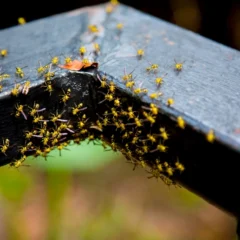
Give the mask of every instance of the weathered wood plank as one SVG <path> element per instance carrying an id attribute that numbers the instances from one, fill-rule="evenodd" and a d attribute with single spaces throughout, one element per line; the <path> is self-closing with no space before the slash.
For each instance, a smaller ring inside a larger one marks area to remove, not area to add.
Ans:
<path id="1" fill-rule="evenodd" d="M 172 159 L 178 157 L 185 167 L 185 171 L 181 174 L 173 175 L 175 180 L 216 205 L 233 214 L 239 216 L 240 209 L 239 205 L 240 199 L 237 193 L 240 144 L 240 135 L 237 131 L 240 127 L 240 116 L 239 112 L 240 100 L 239 67 L 240 63 L 239 52 L 204 38 L 198 35 L 123 5 L 118 6 L 112 14 L 106 14 L 104 5 L 94 6 L 36 21 L 20 26 L 0 31 L 0 48 L 9 48 L 9 57 L 0 59 L 1 71 L 14 77 L 16 66 L 23 67 L 27 78 L 31 80 L 33 88 L 29 92 L 28 97 L 23 96 L 17 99 L 10 97 L 10 91 L 15 85 L 15 77 L 1 81 L 4 90 L 0 93 L 0 102 L 1 138 L 9 138 L 15 145 L 7 155 L 0 154 L 1 165 L 8 163 L 18 155 L 17 148 L 24 140 L 18 128 L 29 129 L 28 121 L 17 122 L 10 116 L 17 102 L 29 105 L 35 101 L 39 101 L 51 113 L 64 108 L 57 97 L 65 89 L 72 88 L 73 96 L 68 109 L 73 106 L 75 102 L 83 102 L 88 108 L 87 116 L 93 121 L 106 110 L 99 102 L 102 97 L 98 87 L 99 82 L 96 78 L 96 73 L 100 76 L 107 75 L 109 80 L 113 81 L 119 91 L 116 95 L 128 99 L 124 106 L 142 106 L 154 102 L 160 110 L 160 114 L 157 118 L 157 124 L 144 126 L 142 130 L 145 134 L 155 133 L 156 129 L 162 126 L 166 126 L 172 134 L 169 141 L 170 151 L 160 158 L 168 158 Z M 44 83 L 44 79 L 36 74 L 39 60 L 43 66 L 51 61 L 49 54 L 53 56 L 63 54 L 75 58 L 79 57 L 78 48 L 83 45 L 91 50 L 95 41 L 101 45 L 101 52 L 98 57 L 91 54 L 100 64 L 97 73 L 94 69 L 86 72 L 68 74 L 64 69 L 54 68 L 55 74 L 54 84 L 55 92 L 50 96 L 45 92 L 40 91 L 40 85 Z M 127 73 L 132 72 L 134 78 L 135 88 L 140 87 L 148 90 L 148 94 L 143 95 L 139 101 L 125 85 L 122 79 L 125 68 Z M 153 166 L 158 155 L 154 151 L 145 155 L 144 162 Z M 213 144 L 206 141 L 205 136 L 210 129 L 214 129 L 216 140 Z M 176 127 L 176 120 L 177 116 L 182 116 L 187 124 L 185 130 Z M 111 134 L 120 134 L 120 132 L 111 131 L 111 123 L 103 136 L 111 143 Z M 147 72 L 145 68 L 152 64 L 158 64 L 159 68 L 156 74 Z M 97 24 L 100 33 L 94 34 L 89 33 L 88 24 Z M 175 61 L 183 63 L 183 70 L 178 72 L 174 69 Z M 164 95 L 152 101 L 149 95 L 161 91 Z M 165 76 L 161 87 L 156 87 L 155 78 Z M 142 47 L 145 53 L 141 60 L 136 55 L 136 51 Z M 66 110 L 65 118 L 76 122 L 70 114 L 70 110 Z M 167 98 L 173 98 L 175 103 L 171 106 L 167 105 Z M 116 28 L 116 23 L 123 23 L 125 27 L 121 30 Z M 115 137 L 118 145 L 122 144 L 120 135 Z M 132 147 L 133 156 L 140 159 Z"/>

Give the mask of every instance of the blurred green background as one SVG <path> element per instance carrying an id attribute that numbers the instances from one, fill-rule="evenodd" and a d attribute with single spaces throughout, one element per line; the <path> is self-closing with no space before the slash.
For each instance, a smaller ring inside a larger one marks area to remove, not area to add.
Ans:
<path id="1" fill-rule="evenodd" d="M 110 151 L 104 151 L 102 147 L 85 143 L 78 145 L 73 145 L 62 151 L 60 157 L 59 151 L 51 152 L 47 162 L 43 159 L 30 157 L 27 162 L 31 166 L 24 166 L 18 169 L 11 168 L 7 166 L 0 168 L 0 239 L 12 240 L 31 239 L 37 240 L 50 239 L 119 240 L 125 239 L 138 240 L 229 240 L 235 240 L 235 219 L 186 190 L 178 187 L 169 187 L 153 178 L 149 179 L 144 169 L 137 168 L 134 172 L 132 165 L 128 164 L 121 154 Z"/>

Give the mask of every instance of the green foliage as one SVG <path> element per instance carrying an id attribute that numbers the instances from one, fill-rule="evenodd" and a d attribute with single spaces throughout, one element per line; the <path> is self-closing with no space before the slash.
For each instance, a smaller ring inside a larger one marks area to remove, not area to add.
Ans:
<path id="1" fill-rule="evenodd" d="M 88 145 L 88 141 L 83 141 L 80 145 L 74 144 L 69 145 L 66 149 L 62 150 L 61 153 L 56 149 L 51 151 L 46 162 L 43 157 L 39 157 L 35 158 L 31 157 L 28 158 L 27 163 L 35 166 L 44 170 L 51 171 L 94 171 L 99 169 L 103 167 L 115 159 L 117 153 L 110 151 L 104 151 L 101 146 L 95 146 L 91 141 Z"/>
<path id="2" fill-rule="evenodd" d="M 33 185 L 30 175 L 26 174 L 23 174 L 15 169 L 11 169 L 8 167 L 2 167 L 0 171 L 0 192 L 2 196 L 4 196 L 5 199 L 14 203 L 18 202 L 23 198 L 29 188 L 30 189 Z"/>

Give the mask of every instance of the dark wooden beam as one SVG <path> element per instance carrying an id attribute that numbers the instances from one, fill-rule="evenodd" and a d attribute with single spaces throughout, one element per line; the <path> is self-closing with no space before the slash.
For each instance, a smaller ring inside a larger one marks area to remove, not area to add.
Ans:
<path id="1" fill-rule="evenodd" d="M 60 125 L 60 121 L 56 124 L 50 121 L 53 114 L 64 112 L 62 118 L 69 121 L 73 125 L 72 132 L 66 130 L 60 139 L 60 143 L 73 138 L 91 139 L 91 135 L 110 144 L 113 150 L 121 150 L 134 165 L 148 166 L 150 173 L 157 177 L 167 176 L 173 182 L 179 183 L 207 200 L 238 218 L 240 213 L 240 198 L 238 194 L 240 139 L 240 116 L 239 112 L 240 100 L 239 68 L 240 64 L 240 52 L 204 38 L 194 33 L 143 13 L 124 5 L 113 7 L 113 13 L 107 13 L 105 4 L 58 15 L 0 31 L 0 49 L 8 48 L 8 56 L 0 58 L 1 74 L 10 74 L 12 78 L 1 80 L 2 91 L 0 95 L 0 139 L 11 141 L 6 154 L 0 152 L 0 165 L 8 164 L 23 156 L 18 149 L 26 143 L 25 132 L 43 128 L 43 120 L 35 124 L 28 112 L 35 102 L 40 103 L 40 108 L 46 108 L 42 113 L 44 119 L 49 121 L 49 132 L 54 131 Z M 54 91 L 50 94 L 42 88 L 46 83 L 44 77 L 36 73 L 40 63 L 44 66 L 50 63 L 51 56 L 60 56 L 62 63 L 65 56 L 70 56 L 74 59 L 80 59 L 79 46 L 84 46 L 89 50 L 84 56 L 92 58 L 99 63 L 98 69 L 94 68 L 71 72 L 52 66 L 50 71 L 55 71 L 55 76 L 50 80 Z M 112 106 L 119 109 L 118 114 L 129 111 L 128 107 L 133 107 L 135 117 L 142 121 L 141 133 L 137 134 L 136 125 L 129 115 L 118 117 L 118 123 L 123 122 L 127 130 L 121 131 L 116 127 L 111 110 Z M 103 101 L 107 93 L 111 90 L 100 88 L 100 80 L 106 76 L 108 84 L 112 82 L 117 89 L 113 99 L 120 98 L 122 107 L 114 106 L 114 101 Z M 42 151 L 52 144 L 53 136 L 45 147 L 41 137 L 33 137 L 33 148 L 26 152 L 26 155 L 35 155 L 38 148 Z M 19 84 L 24 84 L 28 79 L 32 82 L 28 95 L 21 93 L 15 98 L 10 92 Z M 168 148 L 167 152 L 155 151 L 157 143 L 165 144 L 158 130 L 163 126 L 170 134 L 166 144 Z M 150 113 L 149 106 L 153 102 L 158 108 L 159 114 L 155 115 L 155 124 L 150 124 L 145 113 Z M 122 78 L 125 73 L 133 73 L 134 89 L 127 88 Z M 78 117 L 72 115 L 72 107 L 81 102 L 85 108 Z M 124 132 L 135 134 L 138 138 L 138 144 L 132 144 L 133 135 L 126 142 L 123 137 Z M 104 117 L 112 118 L 103 129 L 96 125 L 97 120 L 103 121 Z M 23 105 L 27 120 L 21 112 L 16 119 L 16 104 Z M 25 76 L 21 78 L 15 76 L 16 67 L 24 67 Z M 62 95 L 71 89 L 71 97 L 66 104 L 61 101 Z M 214 130 L 215 140 L 212 144 L 205 139 L 210 130 Z M 180 115 L 184 120 L 187 126 L 182 130 L 176 121 Z M 93 54 L 93 42 L 99 43 L 101 50 L 99 54 Z M 91 33 L 87 27 L 92 24 L 97 25 L 99 33 Z M 82 135 L 79 125 L 79 121 L 85 121 L 86 133 Z M 177 158 L 186 169 L 181 173 L 176 165 Z M 132 91 L 137 88 L 148 89 L 145 93 L 137 94 Z M 163 83 L 158 87 L 155 81 L 156 77 L 163 77 Z M 147 71 L 146 68 L 156 63 L 159 69 Z M 144 49 L 144 57 L 137 56 L 137 49 Z M 151 94 L 160 92 L 164 95 L 152 99 Z M 183 63 L 181 72 L 175 69 L 177 63 Z M 152 144 L 148 134 L 155 136 L 157 142 Z M 143 154 L 138 151 L 145 146 L 149 149 Z M 170 97 L 174 102 L 170 107 L 167 102 Z M 160 166 L 164 168 L 163 175 L 158 171 Z M 124 24 L 122 29 L 117 28 L 118 23 Z M 110 115 L 104 115 L 106 110 Z M 172 177 L 171 169 L 175 171 Z"/>

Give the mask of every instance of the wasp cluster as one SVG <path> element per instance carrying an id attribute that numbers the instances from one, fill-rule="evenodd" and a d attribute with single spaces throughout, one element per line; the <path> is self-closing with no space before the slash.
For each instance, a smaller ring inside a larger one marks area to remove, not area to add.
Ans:
<path id="1" fill-rule="evenodd" d="M 177 135 L 185 128 L 185 125 L 177 124 L 178 127 L 169 127 L 169 121 L 166 116 L 161 114 L 158 106 L 153 102 L 149 104 L 143 103 L 141 97 L 147 94 L 146 89 L 136 88 L 131 88 L 133 96 L 120 90 L 115 86 L 114 79 L 102 73 L 98 73 L 99 88 L 99 92 L 98 96 L 102 98 L 98 100 L 98 118 L 94 125 L 102 132 L 101 137 L 103 146 L 106 147 L 106 143 L 114 151 L 121 151 L 124 155 L 129 163 L 133 163 L 134 169 L 138 166 L 145 168 L 150 175 L 149 177 L 161 178 L 167 184 L 173 184 L 173 175 L 182 173 L 185 169 L 183 164 L 178 161 L 176 154 L 175 140 Z M 132 74 L 124 74 L 123 79 L 126 85 L 134 80 Z"/>
<path id="2" fill-rule="evenodd" d="M 140 86 L 136 86 L 133 72 L 127 73 L 125 69 L 121 80 L 127 91 L 119 90 L 116 84 L 118 80 L 98 70 L 98 62 L 92 62 L 85 57 L 87 50 L 86 46 L 81 46 L 78 51 L 82 59 L 77 61 L 70 56 L 65 56 L 64 65 L 60 65 L 60 56 L 54 56 L 43 66 L 40 61 L 35 73 L 43 82 L 40 87 L 31 87 L 31 81 L 25 78 L 24 67 L 16 67 L 15 76 L 21 80 L 21 84 L 16 82 L 10 93 L 14 105 L 11 110 L 11 115 L 14 120 L 13 125 L 19 126 L 19 138 L 23 139 L 19 145 L 4 137 L 0 146 L 0 154 L 6 157 L 11 150 L 17 152 L 18 158 L 13 160 L 9 165 L 17 168 L 23 165 L 28 155 L 36 157 L 40 156 L 46 159 L 51 151 L 57 148 L 60 152 L 68 146 L 72 139 L 77 145 L 86 140 L 98 145 L 102 145 L 105 150 L 119 151 L 123 153 L 129 163 L 133 164 L 134 169 L 138 166 L 143 167 L 150 174 L 149 178 L 153 177 L 162 179 L 168 185 L 174 184 L 175 176 L 182 173 L 185 169 L 184 163 L 178 159 L 179 146 L 178 145 L 179 139 L 184 138 L 186 123 L 182 116 L 177 117 L 174 122 L 161 112 L 155 100 L 163 95 L 160 89 L 166 75 L 158 76 L 159 64 L 151 63 L 145 68 L 146 74 L 154 74 L 155 79 L 156 91 L 149 93 L 147 89 Z M 66 77 L 67 81 L 56 79 L 55 72 L 58 67 L 73 71 L 86 70 L 93 68 L 91 77 L 81 76 L 72 72 Z M 106 6 L 106 12 L 110 15 L 116 8 L 119 1 L 113 0 Z M 139 62 L 144 59 L 146 54 L 143 48 L 138 48 L 136 52 L 136 58 Z M 89 34 L 95 34 L 99 32 L 97 25 L 88 25 Z M 93 51 L 97 57 L 100 53 L 100 45 L 93 41 Z M 175 62 L 173 70 L 179 72 L 183 71 L 183 63 Z M 207 136 L 207 140 L 212 143 L 216 137 L 211 129 Z M 0 73 L 0 83 L 11 76 L 6 73 Z M 171 107 L 174 103 L 174 98 L 168 98 L 165 105 Z M 149 104 L 145 103 L 141 98 L 147 95 L 150 100 Z M 116 28 L 122 31 L 123 23 L 118 23 Z M 88 97 L 79 96 L 79 89 Z M 2 57 L 6 57 L 7 52 L 1 51 Z"/>
<path id="3" fill-rule="evenodd" d="M 16 103 L 12 112 L 12 116 L 15 121 L 15 125 L 19 125 L 23 126 L 19 135 L 24 135 L 24 140 L 21 145 L 13 146 L 8 138 L 4 138 L 0 150 L 2 154 L 7 155 L 11 148 L 15 148 L 18 152 L 19 158 L 9 164 L 15 167 L 23 166 L 28 155 L 47 158 L 53 149 L 58 149 L 60 153 L 64 149 L 69 145 L 71 140 L 78 144 L 85 140 L 92 141 L 96 144 L 101 145 L 106 149 L 110 148 L 114 151 L 121 151 L 125 156 L 129 162 L 136 166 L 144 167 L 151 175 L 149 176 L 163 179 L 168 184 L 173 183 L 171 179 L 175 172 L 180 173 L 184 170 L 183 164 L 179 162 L 169 149 L 174 149 L 174 143 L 168 140 L 174 139 L 175 131 L 169 130 L 167 126 L 167 119 L 160 115 L 158 106 L 153 103 L 148 104 L 143 104 L 140 97 L 148 93 L 145 89 L 130 87 L 135 97 L 121 91 L 117 87 L 114 80 L 95 70 L 95 76 L 87 80 L 89 85 L 88 89 L 96 89 L 90 95 L 94 103 L 92 106 L 84 100 L 76 102 L 76 95 L 77 93 L 75 85 L 78 84 L 86 86 L 82 79 L 70 79 L 64 83 L 59 80 L 54 79 L 54 75 L 51 71 L 51 66 L 43 66 L 44 70 L 40 72 L 46 81 L 37 89 L 31 88 L 27 81 L 22 84 L 16 84 L 11 91 L 12 98 Z M 134 77 L 129 74 L 122 77 L 126 85 L 130 84 Z M 184 119 L 178 122 L 179 129 L 184 129 Z M 36 99 L 46 99 L 46 101 L 40 100 Z M 45 101 L 52 102 L 50 104 Z"/>

